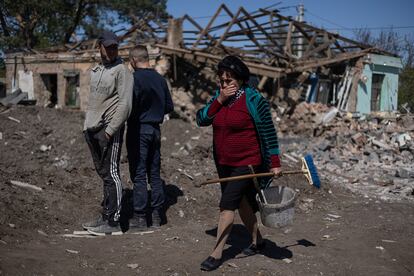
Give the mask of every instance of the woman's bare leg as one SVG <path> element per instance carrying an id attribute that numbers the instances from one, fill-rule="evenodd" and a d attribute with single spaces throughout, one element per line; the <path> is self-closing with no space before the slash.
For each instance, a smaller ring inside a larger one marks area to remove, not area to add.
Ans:
<path id="1" fill-rule="evenodd" d="M 225 244 L 228 238 L 232 228 L 234 220 L 234 211 L 228 210 L 221 210 L 219 220 L 217 232 L 217 240 L 216 245 L 211 255 L 213 257 L 216 259 L 220 259 L 222 256 L 222 252 Z"/>
<path id="2" fill-rule="evenodd" d="M 251 236 L 252 240 L 252 244 L 262 243 L 262 237 L 258 228 L 257 218 L 250 205 L 248 202 L 246 197 L 243 197 L 243 198 L 240 205 L 239 212 L 240 217 L 242 221 L 246 227 Z"/>

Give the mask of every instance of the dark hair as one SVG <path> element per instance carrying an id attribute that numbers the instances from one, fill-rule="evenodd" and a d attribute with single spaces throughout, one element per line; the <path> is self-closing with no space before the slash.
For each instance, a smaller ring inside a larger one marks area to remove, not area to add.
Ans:
<path id="1" fill-rule="evenodd" d="M 129 55 L 130 60 L 132 60 L 132 58 L 136 58 L 139 62 L 145 62 L 149 61 L 149 56 L 148 51 L 146 46 L 142 45 L 138 45 L 136 46 L 130 50 Z"/>
<path id="2" fill-rule="evenodd" d="M 241 80 L 244 82 L 248 82 L 249 81 L 250 73 L 249 69 L 241 59 L 235 56 L 229 55 L 222 59 L 218 64 L 217 69 L 218 69 L 217 73 L 219 76 L 223 74 L 224 71 L 229 71 L 234 75 L 236 79 Z"/>

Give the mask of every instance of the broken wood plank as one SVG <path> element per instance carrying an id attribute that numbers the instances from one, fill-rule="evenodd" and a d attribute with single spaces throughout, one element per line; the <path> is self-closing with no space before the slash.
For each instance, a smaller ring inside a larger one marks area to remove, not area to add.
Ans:
<path id="1" fill-rule="evenodd" d="M 92 238 L 105 237 L 103 236 L 97 236 L 92 234 L 87 231 L 73 231 L 73 233 L 71 234 L 65 234 L 61 235 L 62 237 L 67 238 Z M 118 235 L 130 234 L 135 235 L 143 235 L 150 234 L 155 232 L 154 230 L 150 230 L 148 231 L 144 231 L 129 233 L 128 231 Z M 107 235 L 110 236 L 114 236 L 112 235 Z"/>
<path id="2" fill-rule="evenodd" d="M 223 4 L 221 4 L 214 15 L 213 16 L 210 20 L 206 27 L 202 30 L 199 36 L 197 41 L 193 44 L 192 48 L 196 48 L 199 42 L 209 31 L 209 29 L 220 13 L 222 9 L 223 9 L 225 5 Z"/>
<path id="3" fill-rule="evenodd" d="M 23 94 L 22 90 L 19 88 L 17 89 L 8 95 L 4 98 L 1 99 L 0 102 L 3 106 L 9 106 L 17 104 L 20 101 L 26 97 L 27 97 L 27 93 L 25 93 Z"/>
<path id="4" fill-rule="evenodd" d="M 21 121 L 13 117 L 9 116 L 8 115 L 8 119 L 18 123 L 21 123 Z"/>
<path id="5" fill-rule="evenodd" d="M 216 44 L 221 44 L 222 41 L 224 41 L 227 35 L 227 34 L 231 28 L 237 21 L 238 17 L 240 14 L 242 10 L 241 6 L 236 13 L 235 15 L 232 15 L 230 11 L 230 14 L 228 10 L 226 10 L 232 17 L 231 21 L 230 21 L 225 30 L 219 39 Z M 238 24 L 241 29 L 245 29 L 239 24 Z"/>
<path id="6" fill-rule="evenodd" d="M 83 235 L 67 234 L 63 234 L 62 237 L 67 238 L 97 238 L 97 236 L 87 235 Z"/>
<path id="7" fill-rule="evenodd" d="M 289 22 L 287 38 L 286 37 L 285 47 L 284 49 L 286 53 L 292 54 L 291 40 L 292 36 L 293 28 L 293 23 L 291 22 Z"/>
<path id="8" fill-rule="evenodd" d="M 10 180 L 10 184 L 11 184 L 18 187 L 30 189 L 36 191 L 42 191 L 43 189 L 37 186 L 23 182 L 20 181 Z"/>
<path id="9" fill-rule="evenodd" d="M 301 60 L 305 60 L 312 56 L 312 55 L 321 51 L 329 47 L 335 40 L 326 36 L 324 42 L 312 50 L 308 52 L 304 55 L 302 56 Z"/>
<path id="10" fill-rule="evenodd" d="M 365 55 L 367 53 L 372 50 L 372 48 L 370 49 L 362 50 L 362 51 L 339 54 L 334 58 L 330 59 L 329 58 L 313 60 L 304 62 L 303 62 L 301 66 L 300 63 L 296 64 L 292 69 L 288 69 L 286 73 L 295 72 L 299 72 L 313 68 L 326 65 L 331 64 L 337 63 L 342 61 L 351 59 Z"/>
<path id="11" fill-rule="evenodd" d="M 258 23 L 245 9 L 241 7 L 242 12 L 243 12 L 248 19 L 266 36 L 269 40 L 270 41 L 278 48 L 282 51 L 283 51 L 282 47 L 280 46 L 278 42 L 271 37 Z M 283 57 L 282 55 L 282 57 L 286 59 L 286 57 Z"/>

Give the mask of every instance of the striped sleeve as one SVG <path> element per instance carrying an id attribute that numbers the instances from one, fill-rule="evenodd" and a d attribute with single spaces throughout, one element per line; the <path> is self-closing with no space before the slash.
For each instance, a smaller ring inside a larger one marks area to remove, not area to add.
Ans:
<path id="1" fill-rule="evenodd" d="M 268 156 L 265 156 L 265 162 L 273 167 L 280 166 L 280 161 L 278 165 L 277 162 L 271 162 L 275 159 L 274 155 L 279 155 L 280 153 L 278 140 L 276 130 L 272 121 L 269 103 L 261 96 L 259 102 L 257 106 L 257 113 L 260 120 L 260 124 L 259 128 L 260 134 L 260 138 L 265 145 L 268 151 Z"/>

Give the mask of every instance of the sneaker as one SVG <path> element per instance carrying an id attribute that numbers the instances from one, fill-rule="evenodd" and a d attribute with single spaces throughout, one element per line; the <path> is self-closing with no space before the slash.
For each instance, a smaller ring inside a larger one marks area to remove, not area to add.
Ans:
<path id="1" fill-rule="evenodd" d="M 116 226 L 112 226 L 107 223 L 106 223 L 99 226 L 92 228 L 87 229 L 87 230 L 90 234 L 98 236 L 113 235 L 122 235 L 123 233 L 118 223 Z"/>
<path id="2" fill-rule="evenodd" d="M 248 248 L 243 249 L 242 254 L 246 256 L 251 256 L 255 255 L 261 251 L 265 248 L 265 242 L 262 242 L 262 243 L 255 245 L 257 244 L 250 244 Z"/>
<path id="3" fill-rule="evenodd" d="M 157 228 L 159 228 L 161 225 L 161 219 L 160 215 L 158 211 L 154 211 L 152 214 L 152 227 Z"/>
<path id="4" fill-rule="evenodd" d="M 206 271 L 211 271 L 216 269 L 220 266 L 222 262 L 221 259 L 215 259 L 214 257 L 210 256 L 208 258 L 201 263 L 200 268 L 201 270 Z"/>
<path id="5" fill-rule="evenodd" d="M 93 228 L 103 225 L 107 223 L 102 217 L 103 216 L 99 216 L 98 219 L 84 223 L 82 225 L 83 229 L 87 230 Z"/>
<path id="6" fill-rule="evenodd" d="M 147 229 L 147 223 L 146 216 L 144 215 L 138 214 L 134 214 L 133 218 L 129 220 L 129 231 L 134 232 L 141 231 Z"/>

